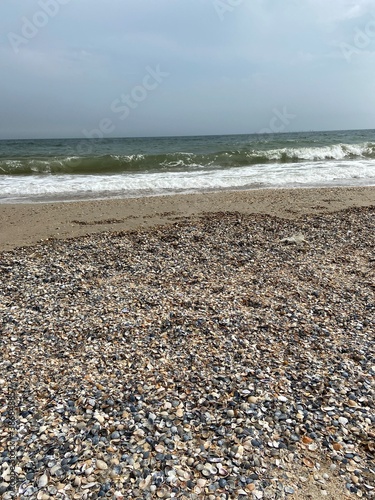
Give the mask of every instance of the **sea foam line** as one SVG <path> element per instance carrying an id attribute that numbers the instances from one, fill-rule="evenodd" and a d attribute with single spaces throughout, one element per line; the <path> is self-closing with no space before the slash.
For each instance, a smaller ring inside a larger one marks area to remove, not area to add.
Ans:
<path id="1" fill-rule="evenodd" d="M 366 160 L 329 162 L 320 161 L 312 163 L 308 162 L 283 165 L 278 163 L 244 167 L 206 171 L 200 170 L 179 172 L 141 173 L 105 175 L 84 175 L 4 176 L 0 177 L 0 185 L 1 201 L 57 197 L 64 199 L 79 197 L 86 198 L 102 196 L 107 197 L 121 196 L 125 197 L 211 190 L 269 187 L 312 186 L 337 185 L 375 185 L 375 166 L 373 161 Z"/>

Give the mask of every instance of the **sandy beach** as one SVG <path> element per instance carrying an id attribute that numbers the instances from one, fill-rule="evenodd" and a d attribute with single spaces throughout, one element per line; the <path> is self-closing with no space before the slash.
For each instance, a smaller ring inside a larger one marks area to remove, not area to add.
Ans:
<path id="1" fill-rule="evenodd" d="M 374 309 L 375 189 L 370 187 L 228 192 L 153 198 L 24 205 L 0 205 L 1 237 L 0 268 L 0 323 L 2 356 L 0 362 L 0 495 L 6 500 L 17 490 L 21 498 L 43 499 L 88 498 L 136 499 L 175 498 L 198 500 L 259 499 L 313 499 L 374 498 L 374 375 Z"/>
<path id="2" fill-rule="evenodd" d="M 147 227 L 174 222 L 181 217 L 193 217 L 208 213 L 234 211 L 246 214 L 267 214 L 288 219 L 292 219 L 301 215 L 327 213 L 351 207 L 370 206 L 375 204 L 375 187 L 356 188 L 278 189 L 224 192 L 129 199 L 116 199 L 60 203 L 24 204 L 0 204 L 0 250 L 8 250 L 21 246 L 30 245 L 49 238 L 67 238 L 106 231 L 120 231 Z"/>
<path id="3" fill-rule="evenodd" d="M 57 0 L 13 1 L 1 1 L 0 94 L 0 500 L 375 500 L 375 143 L 374 110 L 375 0 L 322 2 L 207 0 L 108 2 Z"/>

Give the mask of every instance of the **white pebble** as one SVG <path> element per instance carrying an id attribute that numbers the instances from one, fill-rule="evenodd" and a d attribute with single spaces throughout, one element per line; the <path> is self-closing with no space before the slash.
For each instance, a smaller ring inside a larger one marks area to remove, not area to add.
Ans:
<path id="1" fill-rule="evenodd" d="M 97 468 L 101 470 L 105 470 L 108 469 L 108 465 L 102 460 L 97 459 L 96 464 Z"/>
<path id="2" fill-rule="evenodd" d="M 38 487 L 41 488 L 45 487 L 48 483 L 48 476 L 45 474 L 44 474 L 39 478 L 38 483 Z"/>

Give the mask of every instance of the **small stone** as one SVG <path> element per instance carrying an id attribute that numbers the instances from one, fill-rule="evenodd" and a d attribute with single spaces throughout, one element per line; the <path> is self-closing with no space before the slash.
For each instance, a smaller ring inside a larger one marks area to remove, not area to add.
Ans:
<path id="1" fill-rule="evenodd" d="M 104 423 L 105 419 L 102 415 L 96 413 L 95 415 L 94 413 L 94 418 L 100 422 L 101 424 Z"/>
<path id="2" fill-rule="evenodd" d="M 38 483 L 38 487 L 41 488 L 45 487 L 48 483 L 48 477 L 45 473 L 39 478 Z"/>
<path id="3" fill-rule="evenodd" d="M 61 470 L 59 465 L 57 464 L 55 465 L 50 469 L 50 473 L 53 475 L 58 474 L 58 470 L 59 471 Z"/>
<path id="4" fill-rule="evenodd" d="M 264 495 L 262 491 L 258 490 L 259 491 L 254 491 L 253 494 L 254 498 L 259 499 L 257 500 L 263 499 Z"/>
<path id="5" fill-rule="evenodd" d="M 108 465 L 102 460 L 98 459 L 97 461 L 96 459 L 96 465 L 98 469 L 102 470 L 106 470 L 108 469 Z"/>
<path id="6" fill-rule="evenodd" d="M 311 438 L 307 436 L 303 436 L 302 438 L 302 442 L 305 444 L 309 444 L 313 443 L 313 439 L 311 439 Z"/>
<path id="7" fill-rule="evenodd" d="M 80 476 L 76 476 L 74 479 L 73 484 L 78 487 L 80 487 L 82 482 L 82 478 Z"/>
<path id="8" fill-rule="evenodd" d="M 294 488 L 287 486 L 284 489 L 285 493 L 290 494 L 288 495 L 293 495 L 295 492 Z"/>
<path id="9" fill-rule="evenodd" d="M 207 482 L 207 480 L 205 479 L 199 479 L 197 480 L 197 484 L 200 488 L 204 488 L 206 486 Z"/>
<path id="10" fill-rule="evenodd" d="M 2 483 L 0 483 L 0 494 L 2 494 L 4 493 L 8 490 L 9 484 L 4 482 Z"/>
<path id="11" fill-rule="evenodd" d="M 254 396 L 250 396 L 249 398 L 248 396 L 248 402 L 252 404 L 256 404 L 258 400 L 258 398 Z"/>

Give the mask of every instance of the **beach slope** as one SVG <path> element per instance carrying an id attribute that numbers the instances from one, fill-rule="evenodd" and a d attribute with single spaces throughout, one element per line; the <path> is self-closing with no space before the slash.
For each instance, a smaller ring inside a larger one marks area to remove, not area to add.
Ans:
<path id="1" fill-rule="evenodd" d="M 7 227 L 24 213 L 29 222 L 19 220 L 28 231 L 2 244 L 13 250 L 0 252 L 0 318 L 2 357 L 0 361 L 0 467 L 4 470 L 0 492 L 17 491 L 30 498 L 80 498 L 91 497 L 224 499 L 255 498 L 339 499 L 349 496 L 374 498 L 374 432 L 375 228 L 374 190 L 369 188 L 227 193 L 171 198 L 0 207 Z M 66 229 L 57 236 L 53 222 Z M 43 216 L 48 230 L 42 229 Z"/>

